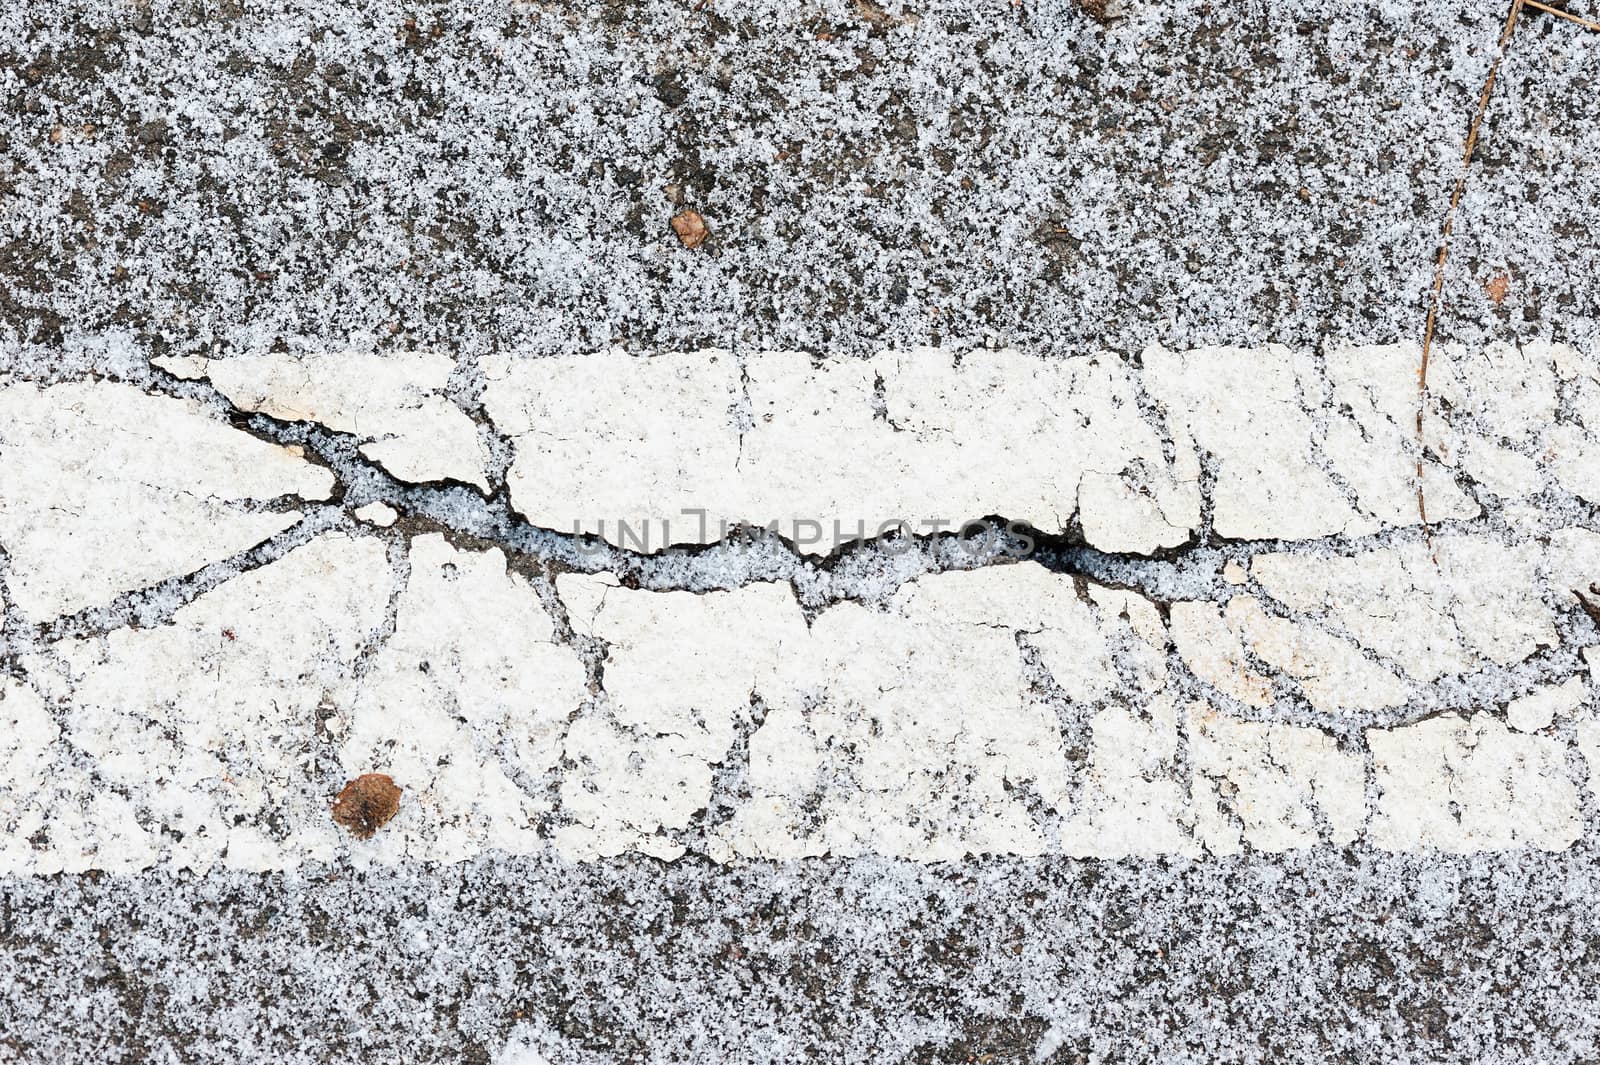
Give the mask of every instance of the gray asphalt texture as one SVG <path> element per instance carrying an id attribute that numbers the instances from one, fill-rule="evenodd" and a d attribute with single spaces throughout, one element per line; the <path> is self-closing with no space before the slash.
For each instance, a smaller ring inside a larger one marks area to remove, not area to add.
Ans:
<path id="1" fill-rule="evenodd" d="M 1277 342 L 1312 347 L 1331 337 L 1378 342 L 1420 338 L 1443 213 L 1506 4 L 1137 3 L 1104 25 L 1067 0 L 1032 2 L 628 3 L 479 5 L 155 3 L 11 4 L 0 17 L 1 176 L 0 315 L 9 351 L 74 349 L 74 367 L 105 360 L 105 348 L 227 354 L 296 341 L 530 351 L 776 347 L 863 353 L 888 345 L 1004 341 L 1044 351 Z M 1471 342 L 1532 336 L 1593 342 L 1600 316 L 1591 208 L 1600 198 L 1596 35 L 1530 10 L 1505 61 L 1457 228 L 1440 336 Z M 703 214 L 712 236 L 690 252 L 668 225 L 680 204 Z M 1502 272 L 1509 284 L 1498 307 L 1484 290 Z"/>
<path id="2" fill-rule="evenodd" d="M 534 859 L 395 871 L 309 870 L 297 881 L 249 876 L 86 878 L 9 883 L 0 890 L 0 1060 L 98 1062 L 486 1062 L 517 1032 L 554 1065 L 624 1062 L 1312 1062 L 1592 1062 L 1600 1029 L 1591 998 L 1600 967 L 1596 857 L 1584 849 L 1563 855 L 1400 858 L 1333 852 L 1197 863 L 974 860 L 957 867 L 864 860 L 721 869 L 691 858 L 669 866 L 646 859 L 575 868 Z"/>

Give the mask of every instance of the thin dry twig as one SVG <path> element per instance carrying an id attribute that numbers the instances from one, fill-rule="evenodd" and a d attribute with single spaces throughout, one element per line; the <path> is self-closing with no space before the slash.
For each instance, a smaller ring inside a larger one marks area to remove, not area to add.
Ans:
<path id="1" fill-rule="evenodd" d="M 1535 0 L 1523 0 L 1525 5 L 1570 21 L 1593 31 L 1600 31 L 1600 23 L 1579 16 L 1572 13 Z"/>
<path id="2" fill-rule="evenodd" d="M 1427 393 L 1427 377 L 1433 336 L 1441 307 L 1444 276 L 1453 225 L 1478 140 L 1481 126 L 1498 73 L 1524 6 L 1557 16 L 1594 31 L 1600 31 L 1600 23 L 1583 18 L 1538 0 L 1512 0 L 1496 52 L 1481 93 L 1477 110 L 1470 125 L 1461 169 L 1443 222 L 1429 309 L 1423 338 L 1418 379 L 1419 394 L 1416 422 L 1417 463 L 1416 468 L 1418 511 L 1425 536 L 1437 563 L 1431 528 L 1427 515 L 1423 483 L 1425 446 L 1424 427 Z"/>
<path id="3" fill-rule="evenodd" d="M 1513 0 L 1480 96 L 1478 107 L 1469 127 L 1461 168 L 1443 223 L 1429 308 L 1422 345 L 1418 382 L 1418 406 L 1416 418 L 1416 440 L 1418 449 L 1416 467 L 1418 511 L 1424 534 L 1437 561 L 1430 524 L 1427 517 L 1423 483 L 1425 451 L 1424 422 L 1427 403 L 1427 376 L 1431 352 L 1431 344 L 1441 305 L 1446 263 L 1455 218 L 1478 140 L 1481 126 L 1501 64 L 1525 3 L 1534 0 Z"/>

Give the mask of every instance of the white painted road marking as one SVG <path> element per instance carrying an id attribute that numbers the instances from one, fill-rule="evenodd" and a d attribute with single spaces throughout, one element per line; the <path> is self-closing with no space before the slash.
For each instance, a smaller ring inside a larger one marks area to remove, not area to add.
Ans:
<path id="1" fill-rule="evenodd" d="M 1589 479 L 1600 400 L 1595 367 L 1570 348 L 1532 347 L 1441 359 L 1433 513 L 1454 516 L 1427 542 L 1416 533 L 1403 398 L 1391 379 L 1407 350 L 1331 348 L 1318 358 L 1277 349 L 1044 361 L 1010 352 L 918 352 L 816 366 L 797 355 L 549 358 L 487 366 L 486 410 L 512 441 L 511 503 L 540 526 L 674 518 L 684 507 L 757 521 L 1004 516 L 1060 530 L 1074 514 L 1091 544 L 1138 553 L 1181 543 L 1203 524 L 1202 467 L 1216 534 L 1268 541 L 1192 573 L 1192 591 L 1166 602 L 1024 561 L 920 576 L 878 602 L 836 601 L 807 616 L 787 584 L 756 581 L 714 593 L 624 588 L 613 575 L 552 571 L 482 543 L 409 530 L 394 508 L 359 507 L 353 520 L 201 594 L 157 626 L 39 639 L 29 627 L 224 558 L 297 520 L 284 501 L 327 498 L 328 472 L 216 420 L 195 404 L 109 383 L 1 387 L 0 470 L 27 490 L 0 497 L 9 673 L 0 684 L 0 872 L 291 867 L 348 852 L 376 860 L 460 860 L 487 850 L 593 858 L 633 851 L 670 859 L 692 850 L 722 861 L 881 854 L 936 862 L 969 854 L 1200 855 L 1364 842 L 1388 850 L 1564 849 L 1586 831 L 1583 766 L 1597 751 L 1592 680 L 1576 653 L 1596 637 L 1569 594 L 1600 576 L 1600 534 L 1589 527 Z M 395 402 L 348 414 L 304 365 L 259 364 L 245 405 L 392 444 L 375 462 L 422 477 L 479 475 L 476 435 L 431 435 L 462 413 L 439 398 L 447 361 L 384 356 Z M 364 772 L 389 773 L 404 790 L 399 815 L 368 841 L 352 841 L 328 817 L 329 788 Z M 242 397 L 244 369 L 214 362 L 184 372 L 222 377 Z"/>

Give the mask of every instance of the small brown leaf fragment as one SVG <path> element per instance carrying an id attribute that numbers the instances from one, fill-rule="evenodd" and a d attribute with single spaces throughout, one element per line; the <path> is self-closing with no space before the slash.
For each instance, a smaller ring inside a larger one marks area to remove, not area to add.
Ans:
<path id="1" fill-rule="evenodd" d="M 1103 23 L 1109 22 L 1114 15 L 1113 6 L 1110 0 L 1077 0 L 1080 8 L 1097 21 Z"/>
<path id="2" fill-rule="evenodd" d="M 1507 273 L 1502 272 L 1491 278 L 1484 286 L 1486 293 L 1493 304 L 1497 307 L 1501 306 L 1509 290 L 1510 278 Z"/>
<path id="3" fill-rule="evenodd" d="M 685 209 L 672 217 L 671 226 L 685 248 L 692 249 L 699 247 L 707 239 L 709 232 L 702 216 L 694 210 Z"/>
<path id="4" fill-rule="evenodd" d="M 359 839 L 370 839 L 375 832 L 393 818 L 398 810 L 402 791 L 388 774 L 367 773 L 347 782 L 332 805 L 332 818 Z"/>

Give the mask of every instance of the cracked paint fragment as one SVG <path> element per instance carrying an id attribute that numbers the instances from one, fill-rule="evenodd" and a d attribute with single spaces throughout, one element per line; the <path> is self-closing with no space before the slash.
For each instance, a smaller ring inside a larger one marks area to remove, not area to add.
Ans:
<path id="1" fill-rule="evenodd" d="M 1139 409 L 1126 363 L 1114 355 L 1045 360 L 1007 349 L 966 351 L 958 360 L 948 351 L 885 352 L 869 360 L 812 365 L 807 359 L 784 353 L 762 353 L 747 364 L 752 427 L 744 438 L 745 508 L 759 517 L 864 520 L 872 531 L 890 519 L 943 519 L 953 526 L 992 513 L 1028 522 L 1045 531 L 1062 532 L 1078 516 L 1087 542 L 1107 550 L 1147 552 L 1185 542 L 1199 522 L 1199 468 L 1186 451 L 1169 463 L 1158 434 Z"/>
<path id="2" fill-rule="evenodd" d="M 818 364 L 800 353 L 764 352 L 738 363 L 728 353 L 704 352 L 636 358 L 616 351 L 580 357 L 486 361 L 486 408 L 517 449 L 508 480 L 515 507 L 540 527 L 597 534 L 615 544 L 637 547 L 617 525 L 653 530 L 645 548 L 718 540 L 732 524 L 777 525 L 787 536 L 798 523 L 814 523 L 819 536 L 868 537 L 901 520 L 920 533 L 997 513 L 1057 533 L 1079 518 L 1088 542 L 1108 550 L 1145 552 L 1186 542 L 1199 522 L 1199 466 L 1192 449 L 1180 448 L 1168 459 L 1158 430 L 1142 414 L 1126 363 L 1114 356 L 1044 360 L 1007 350 L 953 353 L 920 349 Z"/>
<path id="3" fill-rule="evenodd" d="M 1213 853 L 1225 854 L 1240 851 L 1242 838 L 1256 849 L 1273 852 L 1314 845 L 1323 835 L 1337 845 L 1356 840 L 1366 816 L 1364 797 L 1365 771 L 1359 754 L 1339 750 L 1332 738 L 1320 730 L 1281 723 L 1241 721 L 1218 713 L 1200 702 L 1189 710 L 1191 749 L 1195 772 L 1196 833 Z"/>
<path id="4" fill-rule="evenodd" d="M 1564 766 L 1566 745 L 1552 738 L 1514 734 L 1502 723 L 1482 713 L 1469 718 L 1448 714 L 1396 729 L 1367 731 L 1379 795 L 1368 835 L 1374 846 L 1388 850 L 1436 849 L 1456 853 L 1529 846 L 1550 850 L 1564 850 L 1580 836 L 1583 824 L 1577 789 Z"/>
<path id="5" fill-rule="evenodd" d="M 361 453 L 404 481 L 421 482 L 455 479 L 488 490 L 484 472 L 488 457 L 474 422 L 447 397 L 445 389 L 455 363 L 447 355 L 418 352 L 391 355 L 361 352 L 274 353 L 208 361 L 203 372 L 228 399 L 245 411 L 257 411 L 282 420 L 309 421 L 359 438 Z"/>
<path id="6" fill-rule="evenodd" d="M 575 631 L 606 644 L 604 683 L 607 699 L 579 715 L 566 739 L 565 754 L 579 768 L 562 783 L 563 810 L 575 821 L 557 834 L 563 852 L 576 857 L 616 854 L 631 848 L 662 858 L 676 858 L 685 849 L 668 834 L 686 828 L 711 797 L 712 765 L 721 762 L 734 741 L 735 712 L 760 693 L 775 690 L 786 650 L 806 645 L 806 624 L 788 586 L 763 582 L 730 592 L 642 592 L 620 589 L 608 576 L 563 575 L 556 584 Z"/>
<path id="7" fill-rule="evenodd" d="M 1431 682 L 1446 674 L 1469 672 L 1488 664 L 1509 665 L 1559 641 L 1549 609 L 1542 600 L 1539 572 L 1543 559 L 1538 545 L 1529 541 L 1511 547 L 1485 535 L 1436 535 L 1437 564 L 1426 543 L 1414 542 L 1343 555 L 1269 553 L 1255 557 L 1250 573 L 1272 598 L 1291 610 L 1338 626 L 1356 642 L 1417 681 Z"/>
<path id="8" fill-rule="evenodd" d="M 156 629 L 121 629 L 101 638 L 67 640 L 27 659 L 29 687 L 8 689 L 4 706 L 21 705 L 28 723 L 0 781 L 1 858 L 23 872 L 132 871 L 158 863 L 202 871 L 214 865 L 253 870 L 291 868 L 308 859 L 329 860 L 339 847 L 316 774 L 325 757 L 314 728 L 318 705 L 348 675 L 368 637 L 382 621 L 389 570 L 382 545 L 374 539 L 327 533 L 271 563 L 203 594 Z M 43 839 L 38 848 L 16 848 L 17 840 Z"/>
<path id="9" fill-rule="evenodd" d="M 1429 392 L 1446 416 L 1429 419 L 1430 446 L 1497 498 L 1516 499 L 1527 495 L 1543 480 L 1540 469 L 1552 456 L 1540 454 L 1548 431 L 1557 422 L 1558 396 L 1554 349 L 1549 344 L 1531 344 L 1521 348 L 1506 344 L 1491 344 L 1478 350 L 1444 346 L 1434 356 L 1429 371 Z"/>
<path id="10" fill-rule="evenodd" d="M 1249 707 L 1265 707 L 1274 703 L 1273 675 L 1292 680 L 1314 708 L 1327 711 L 1384 709 L 1404 704 L 1411 690 L 1394 672 L 1371 660 L 1358 645 L 1309 621 L 1269 615 L 1257 598 L 1241 595 L 1233 597 L 1221 611 L 1214 603 L 1199 601 L 1174 603 L 1172 607 L 1172 629 L 1180 657 L 1197 678 Z"/>
<path id="11" fill-rule="evenodd" d="M 739 458 L 739 437 L 734 418 L 742 398 L 738 365 L 727 352 L 637 357 L 615 350 L 582 357 L 529 360 L 485 359 L 482 366 L 489 381 L 483 405 L 497 427 L 512 438 L 516 454 L 506 479 L 513 505 L 534 524 L 568 533 L 593 533 L 620 544 L 619 520 L 635 530 L 670 523 L 672 541 L 694 542 L 694 522 L 683 515 L 686 508 L 702 508 L 713 514 L 725 513 Z"/>
<path id="12" fill-rule="evenodd" d="M 1171 629 L 1177 650 L 1186 666 L 1202 681 L 1246 706 L 1263 707 L 1271 705 L 1274 697 L 1271 679 L 1249 665 L 1242 637 L 1225 618 L 1222 609 L 1214 603 L 1198 601 L 1180 601 L 1170 607 Z"/>
<path id="13" fill-rule="evenodd" d="M 1223 613 L 1251 653 L 1283 676 L 1294 679 L 1312 706 L 1321 710 L 1377 710 L 1401 705 L 1409 698 L 1410 690 L 1392 671 L 1368 659 L 1357 645 L 1311 623 L 1269 615 L 1258 600 L 1249 596 L 1235 596 Z"/>
<path id="14" fill-rule="evenodd" d="M 405 789 L 406 801 L 397 817 L 366 848 L 373 857 L 457 861 L 489 848 L 524 854 L 542 849 L 551 802 L 542 789 L 543 775 L 557 764 L 567 721 L 587 695 L 585 668 L 574 650 L 557 641 L 554 624 L 527 577 L 509 570 L 502 550 L 459 550 L 434 533 L 412 540 L 404 586 L 397 598 L 394 628 L 361 671 L 351 674 L 327 699 L 344 726 L 336 755 L 345 775 L 382 771 Z"/>
<path id="15" fill-rule="evenodd" d="M 1077 805 L 1067 809 L 1062 834 L 1064 852 L 1075 857 L 1152 857 L 1163 854 L 1200 855 L 1200 844 L 1188 827 L 1192 819 L 1187 785 L 1176 772 L 1180 727 L 1176 705 L 1170 696 L 1160 696 L 1141 711 L 1123 705 L 1112 705 L 1094 714 L 1087 780 Z"/>
<path id="16" fill-rule="evenodd" d="M 1158 347 L 1144 352 L 1145 385 L 1176 428 L 1191 435 L 1216 464 L 1213 525 L 1218 535 L 1235 538 L 1300 540 L 1332 535 L 1361 535 L 1416 523 L 1413 445 L 1403 430 L 1404 417 L 1414 418 L 1414 386 L 1404 396 L 1413 406 L 1404 409 L 1397 384 L 1413 380 L 1410 371 L 1387 382 L 1379 374 L 1411 357 L 1406 345 L 1360 349 L 1333 346 L 1322 365 L 1311 353 L 1270 345 L 1260 349 L 1209 348 L 1177 353 Z M 1476 504 L 1454 488 L 1430 463 L 1425 466 L 1426 485 L 1437 488 L 1436 517 L 1473 517 L 1479 512 Z"/>
<path id="17" fill-rule="evenodd" d="M 353 513 L 356 518 L 381 528 L 386 528 L 394 524 L 398 517 L 397 511 L 385 504 L 380 502 L 374 502 L 356 508 Z"/>
<path id="18" fill-rule="evenodd" d="M 906 586 L 892 598 L 885 613 L 847 602 L 817 618 L 788 687 L 764 695 L 769 705 L 802 717 L 811 742 L 796 742 L 766 776 L 752 772 L 752 812 L 767 803 L 767 832 L 734 820 L 725 837 L 734 853 L 815 849 L 841 856 L 877 853 L 944 861 L 970 853 L 1044 853 L 1050 842 L 1022 796 L 1027 788 L 1052 810 L 1064 804 L 1068 792 L 1055 713 L 1027 690 L 1020 639 L 1033 642 L 1063 688 L 1085 699 L 1109 690 L 1116 681 L 1093 615 L 1069 582 L 1054 578 L 1035 565 L 1024 564 L 948 574 Z M 800 791 L 779 792 L 773 777 L 803 780 Z"/>
<path id="19" fill-rule="evenodd" d="M 1575 728 L 1575 744 L 1585 764 L 1587 787 L 1592 798 L 1600 799 L 1600 722 L 1591 717 L 1578 721 Z"/>
<path id="20" fill-rule="evenodd" d="M 1406 343 L 1380 346 L 1329 345 L 1323 357 L 1329 387 L 1320 410 L 1327 423 L 1320 447 L 1330 469 L 1354 494 L 1362 510 L 1381 527 L 1403 527 L 1417 523 L 1415 423 L 1417 404 L 1415 374 L 1421 358 L 1420 344 Z M 1430 458 L 1423 466 L 1423 487 L 1431 521 L 1474 518 L 1482 512 L 1478 504 L 1456 484 L 1446 464 Z M 1436 424 L 1442 415 L 1430 409 L 1429 423 Z M 1437 409 L 1440 399 L 1430 393 L 1430 403 Z"/>
<path id="21" fill-rule="evenodd" d="M 1564 397 L 1560 417 L 1545 426 L 1542 445 L 1537 453 L 1542 461 L 1547 461 L 1549 469 L 1558 484 L 1590 503 L 1600 503 L 1600 414 L 1600 366 L 1580 356 L 1576 350 L 1564 345 L 1551 345 L 1546 348 L 1533 347 L 1533 353 L 1547 352 L 1556 374 L 1558 394 Z"/>
<path id="22" fill-rule="evenodd" d="M 1074 533 L 1099 550 L 1144 554 L 1185 544 L 1201 529 L 1201 469 L 1214 474 L 1212 524 L 1222 538 L 1291 540 L 1367 535 L 1417 525 L 1414 344 L 1357 347 L 1333 342 L 1321 353 L 1280 348 L 1147 349 L 1138 361 L 1105 354 L 1044 358 L 1007 349 L 886 351 L 868 359 L 815 360 L 799 352 L 760 352 L 740 359 L 718 350 L 635 357 L 619 351 L 538 359 L 486 358 L 485 408 L 515 446 L 508 482 L 514 507 L 539 527 L 595 534 L 613 544 L 650 552 L 669 544 L 714 542 L 733 524 L 776 525 L 788 536 L 871 536 L 899 520 L 924 533 L 994 514 L 1052 533 Z M 1501 500 L 1532 498 L 1552 481 L 1569 491 L 1599 493 L 1592 471 L 1600 454 L 1600 371 L 1570 347 L 1534 344 L 1444 355 L 1422 472 L 1432 520 L 1471 520 L 1483 513 L 1477 490 Z"/>
<path id="23" fill-rule="evenodd" d="M 119 593 L 192 571 L 252 546 L 293 525 L 301 515 L 279 501 L 325 499 L 333 487 L 333 476 L 284 447 L 264 442 L 210 417 L 193 401 L 149 395 L 129 385 L 95 382 L 61 384 L 42 389 L 24 382 L 0 388 L 0 540 L 11 558 L 7 581 L 13 608 L 37 622 L 108 603 Z"/>
<path id="24" fill-rule="evenodd" d="M 1317 466 L 1312 449 L 1312 423 L 1302 391 L 1313 372 L 1309 357 L 1276 345 L 1259 351 L 1237 348 L 1206 349 L 1177 353 L 1154 347 L 1143 355 L 1147 386 L 1170 419 L 1218 464 L 1213 504 L 1215 532 L 1225 537 L 1302 539 L 1355 531 L 1363 522 L 1359 513 L 1327 472 Z"/>
<path id="25" fill-rule="evenodd" d="M 564 833 L 572 853 L 614 853 L 627 845 L 666 857 L 682 851 L 667 839 L 711 798 L 712 768 L 730 749 L 735 711 L 758 699 L 766 714 L 749 740 L 748 798 L 714 834 L 709 852 L 718 858 L 886 853 L 934 861 L 970 853 L 1043 853 L 1047 841 L 1010 785 L 1027 785 L 1060 803 L 1066 791 L 1054 713 L 1027 693 L 1019 638 L 1034 642 L 1064 690 L 1086 700 L 1108 693 L 1117 683 L 1094 616 L 1070 583 L 1029 564 L 930 577 L 906 587 L 882 611 L 853 603 L 836 604 L 807 625 L 788 588 L 765 584 L 702 595 L 625 590 L 606 579 L 566 574 L 557 584 L 577 628 L 607 642 L 606 679 L 611 712 L 575 724 L 568 755 L 593 768 L 568 785 L 567 810 L 582 822 Z"/>
<path id="26" fill-rule="evenodd" d="M 1536 732 L 1552 726 L 1557 717 L 1572 717 L 1588 698 L 1587 686 L 1582 676 L 1573 676 L 1560 685 L 1546 685 L 1527 695 L 1511 701 L 1507 707 L 1507 723 L 1513 728 L 1523 732 Z"/>

